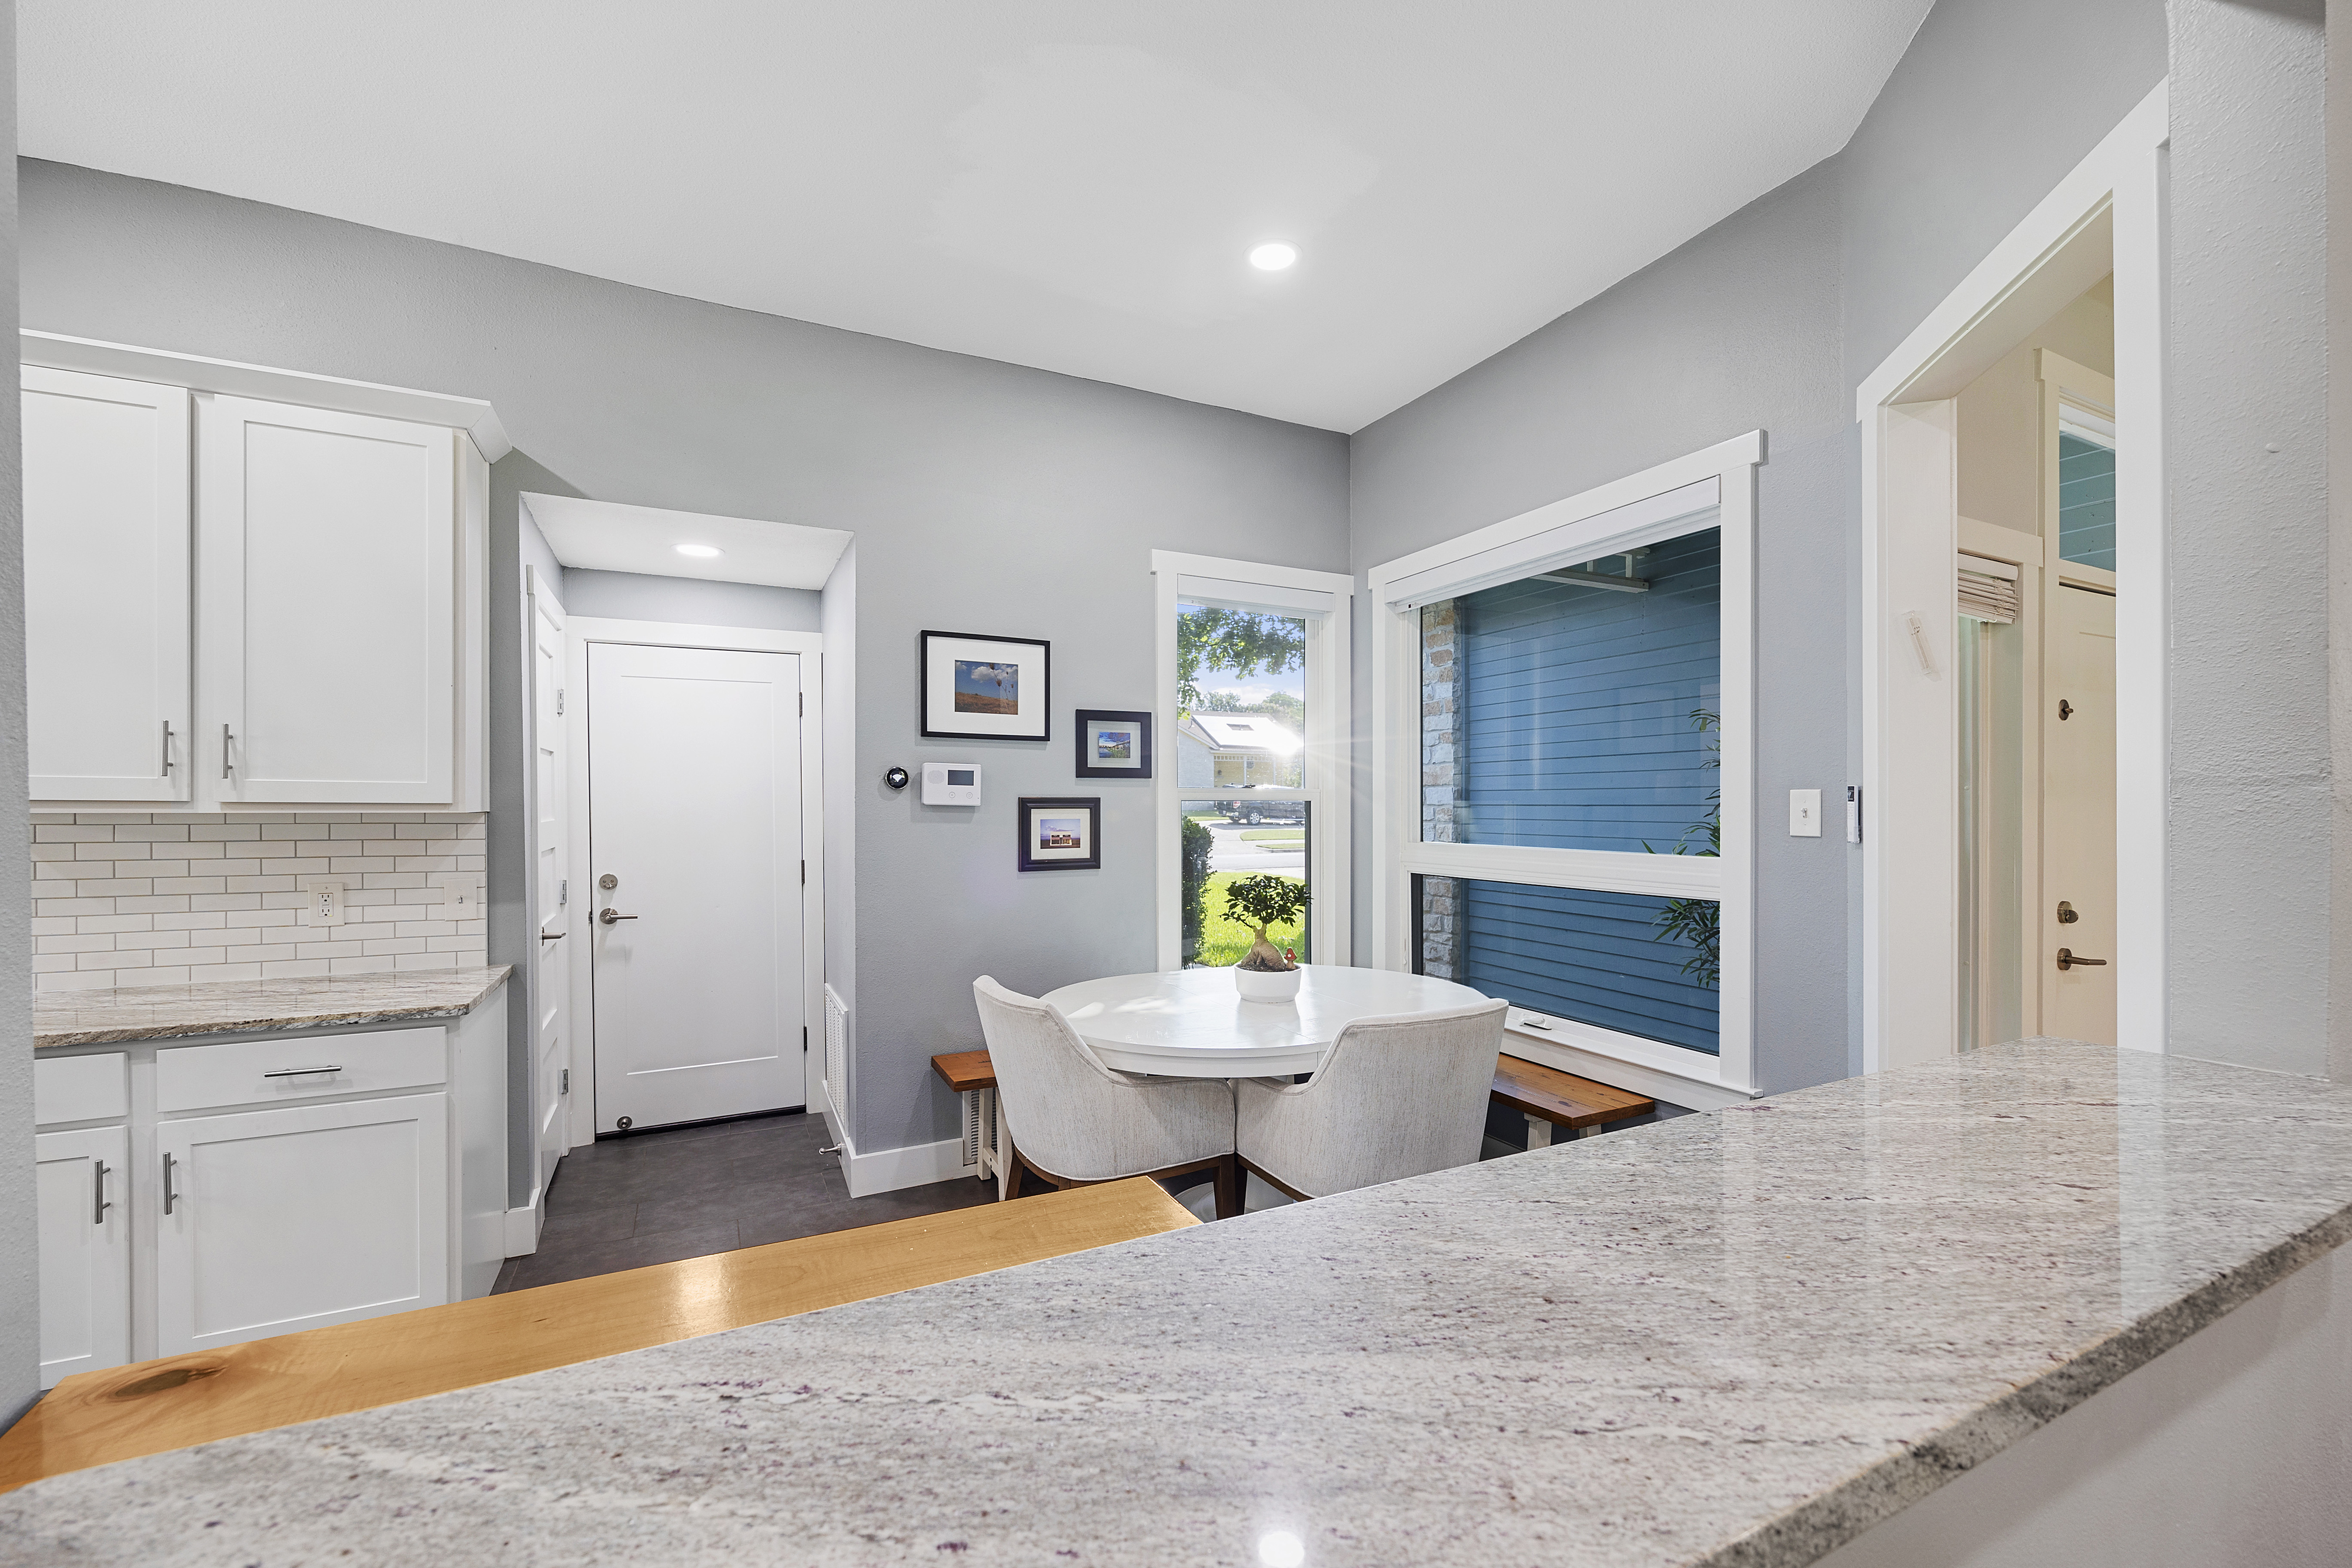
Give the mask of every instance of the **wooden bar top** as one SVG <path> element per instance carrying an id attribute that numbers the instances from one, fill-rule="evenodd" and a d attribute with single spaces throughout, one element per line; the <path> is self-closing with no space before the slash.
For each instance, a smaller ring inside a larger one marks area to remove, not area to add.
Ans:
<path id="1" fill-rule="evenodd" d="M 961 1052 L 933 1055 L 931 1063 L 935 1072 L 953 1090 L 959 1092 L 996 1087 L 996 1080 L 989 1052 L 982 1049 Z"/>
<path id="2" fill-rule="evenodd" d="M 1654 1111 L 1654 1100 L 1507 1054 L 1499 1056 L 1491 1097 L 1521 1112 L 1572 1130 L 1610 1124 Z"/>
<path id="3" fill-rule="evenodd" d="M 1150 1179 L 1138 1177 L 646 1267 L 67 1377 L 0 1439 L 0 1492 L 70 1470 L 435 1395 L 1166 1232 L 1201 1223 Z"/>

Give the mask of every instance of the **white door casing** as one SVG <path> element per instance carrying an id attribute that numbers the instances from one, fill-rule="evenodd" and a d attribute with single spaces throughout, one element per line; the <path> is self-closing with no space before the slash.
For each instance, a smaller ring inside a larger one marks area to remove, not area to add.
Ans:
<path id="1" fill-rule="evenodd" d="M 131 1358 L 131 1204 L 130 1134 L 124 1126 L 37 1134 L 35 1138 L 40 1289 L 40 1387 L 47 1389 L 67 1375 L 127 1364 Z"/>
<path id="2" fill-rule="evenodd" d="M 568 747 L 563 718 L 567 655 L 562 609 L 535 569 L 528 570 L 529 623 L 531 649 L 531 862 L 537 923 L 533 982 L 529 994 L 533 1013 L 533 1124 L 536 1155 L 532 1203 L 537 1207 L 571 1139 L 564 1103 L 566 1071 L 571 1067 L 569 1022 L 571 954 L 584 926 L 572 919 L 570 874 Z"/>
<path id="3" fill-rule="evenodd" d="M 190 397 L 180 388 L 28 366 L 22 368 L 26 686 L 31 798 L 37 800 L 178 801 L 191 798 L 191 608 Z"/>
<path id="4" fill-rule="evenodd" d="M 456 434 L 446 428 L 221 396 L 197 398 L 202 675 L 207 730 L 195 749 L 222 800 L 448 804 L 454 797 L 455 687 Z"/>
<path id="5" fill-rule="evenodd" d="M 798 654 L 593 643 L 588 650 L 589 859 L 596 880 L 581 909 L 593 932 L 597 1130 L 647 1127 L 805 1104 L 805 949 L 803 911 L 803 660 Z"/>
<path id="6" fill-rule="evenodd" d="M 444 1303 L 449 1300 L 448 1095 L 438 1092 L 366 1101 L 285 1106 L 261 1111 L 163 1122 L 157 1126 L 157 1351 L 167 1355 Z"/>

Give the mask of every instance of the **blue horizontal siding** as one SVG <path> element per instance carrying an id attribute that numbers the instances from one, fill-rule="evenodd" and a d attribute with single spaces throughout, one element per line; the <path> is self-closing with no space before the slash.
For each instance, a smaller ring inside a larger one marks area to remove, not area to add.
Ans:
<path id="1" fill-rule="evenodd" d="M 2115 452 L 2096 444 L 2063 432 L 2060 436 L 2060 554 L 2064 560 L 2115 570 L 2116 520 Z"/>
<path id="2" fill-rule="evenodd" d="M 1693 710 L 1720 711 L 1719 529 L 1710 528 L 1654 546 L 1638 570 L 1652 585 L 1640 595 L 1528 578 L 1456 600 L 1463 712 L 1457 746 L 1456 837 L 1463 841 L 1630 852 L 1669 848 L 1707 816 L 1717 779 L 1711 740 L 1692 726 Z"/>
<path id="3" fill-rule="evenodd" d="M 1477 990 L 1545 1014 L 1583 1022 L 1713 1055 L 1719 1054 L 1717 994 L 1682 971 L 1696 949 L 1676 938 L 1663 939 L 1657 922 L 1668 901 L 1650 896 L 1465 880 L 1459 883 L 1461 980 Z"/>

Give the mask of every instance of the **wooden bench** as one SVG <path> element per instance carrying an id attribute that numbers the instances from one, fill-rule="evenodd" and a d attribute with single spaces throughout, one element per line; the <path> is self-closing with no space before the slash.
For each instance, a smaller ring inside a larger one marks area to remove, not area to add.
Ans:
<path id="1" fill-rule="evenodd" d="M 1492 1100 L 1521 1113 L 1528 1122 L 1529 1148 L 1549 1146 L 1555 1127 L 1566 1128 L 1578 1136 L 1589 1136 L 1615 1123 L 1646 1114 L 1656 1109 L 1654 1100 L 1505 1053 L 1499 1057 L 1491 1092 Z M 999 1166 L 1009 1168 L 1013 1162 L 1008 1146 L 1000 1152 L 995 1097 L 997 1082 L 988 1051 L 978 1050 L 933 1056 L 933 1071 L 958 1093 L 982 1093 L 983 1177 Z"/>
<path id="2" fill-rule="evenodd" d="M 1578 1137 L 1593 1135 L 1610 1124 L 1654 1112 L 1655 1101 L 1505 1053 L 1499 1057 L 1491 1093 L 1491 1100 L 1524 1114 L 1528 1126 L 1529 1149 L 1549 1146 L 1554 1127 L 1569 1129 Z"/>
<path id="3" fill-rule="evenodd" d="M 436 1395 L 1194 1226 L 1201 1222 L 1151 1181 L 1137 1178 L 751 1248 L 68 1376 L 0 1438 L 0 1491 L 96 1465 Z"/>

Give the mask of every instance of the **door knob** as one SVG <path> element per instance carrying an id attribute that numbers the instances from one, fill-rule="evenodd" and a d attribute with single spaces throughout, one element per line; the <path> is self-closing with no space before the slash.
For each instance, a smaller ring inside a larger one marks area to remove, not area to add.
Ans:
<path id="1" fill-rule="evenodd" d="M 2078 966 L 2103 967 L 2108 964 L 2108 960 L 2084 957 L 2074 955 L 2070 948 L 2061 947 L 2056 956 L 2057 967 L 2063 972 Z"/>
<path id="2" fill-rule="evenodd" d="M 619 914 L 614 908 L 607 907 L 599 912 L 597 918 L 602 925 L 609 925 L 623 920 L 633 920 L 639 917 L 635 915 Z"/>

